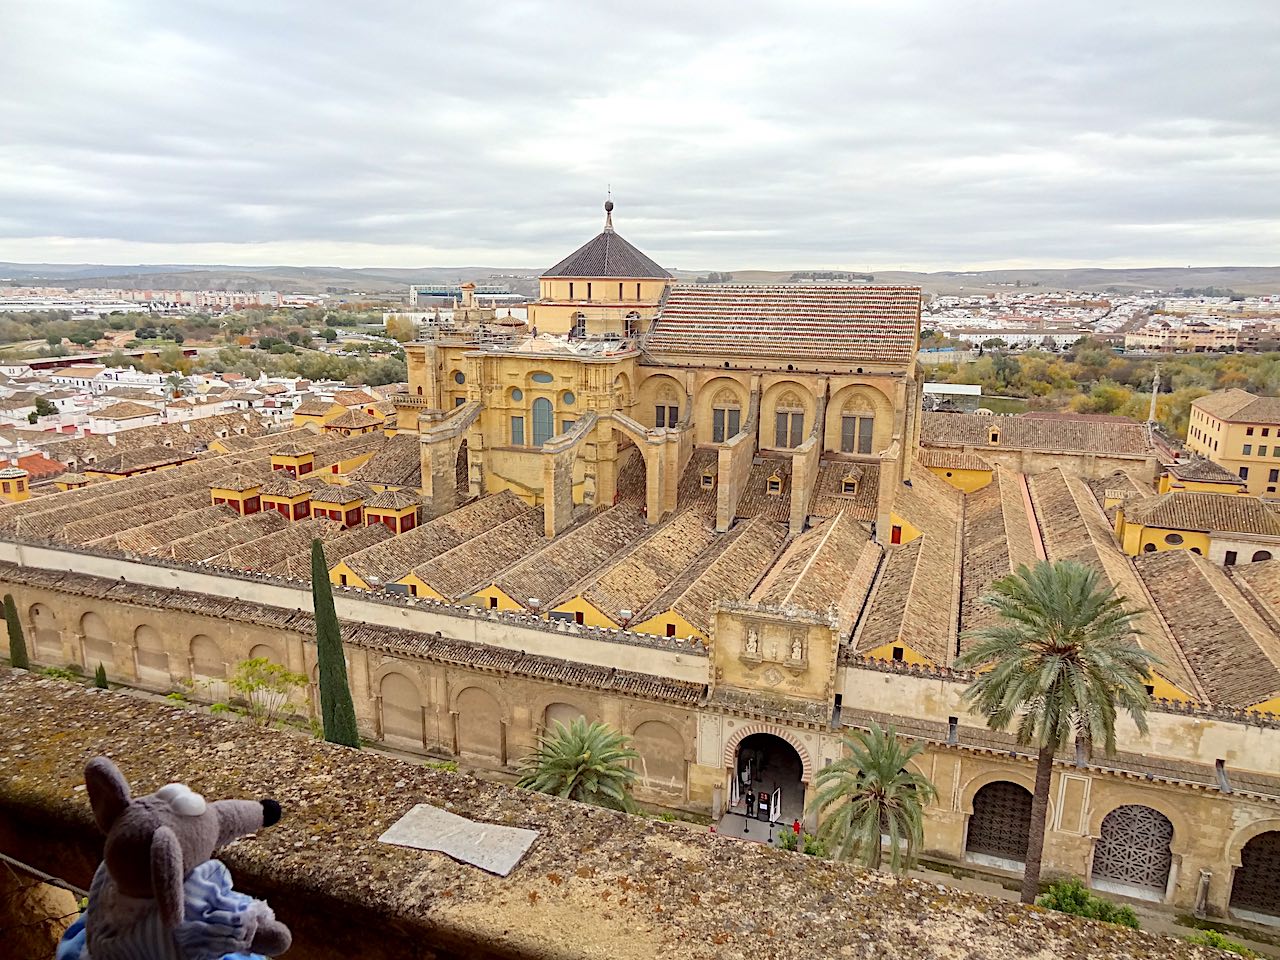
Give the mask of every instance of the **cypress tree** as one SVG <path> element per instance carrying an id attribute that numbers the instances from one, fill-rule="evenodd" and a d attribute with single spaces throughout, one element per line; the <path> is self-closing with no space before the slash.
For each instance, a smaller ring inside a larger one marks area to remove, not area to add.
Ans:
<path id="1" fill-rule="evenodd" d="M 108 689 L 108 681 L 104 666 L 100 661 L 95 672 L 93 686 L 100 689 Z"/>
<path id="2" fill-rule="evenodd" d="M 13 596 L 5 593 L 4 600 L 4 614 L 8 631 L 11 666 L 23 669 L 30 669 L 29 661 L 22 624 L 19 618 Z"/>
<path id="3" fill-rule="evenodd" d="M 315 538 L 312 547 L 312 587 L 319 680 L 319 690 L 324 736 L 327 741 L 353 747 L 359 747 L 359 739 L 342 646 L 339 625 L 335 610 L 327 563 L 321 541 Z"/>

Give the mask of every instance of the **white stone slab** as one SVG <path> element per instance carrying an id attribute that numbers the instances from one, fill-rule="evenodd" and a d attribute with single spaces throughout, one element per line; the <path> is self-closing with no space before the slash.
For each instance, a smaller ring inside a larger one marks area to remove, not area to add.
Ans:
<path id="1" fill-rule="evenodd" d="M 506 877 L 519 862 L 538 836 L 539 831 L 478 822 L 427 804 L 417 804 L 379 838 L 380 842 L 395 845 L 441 852 L 459 861 L 477 866 L 489 872 Z"/>

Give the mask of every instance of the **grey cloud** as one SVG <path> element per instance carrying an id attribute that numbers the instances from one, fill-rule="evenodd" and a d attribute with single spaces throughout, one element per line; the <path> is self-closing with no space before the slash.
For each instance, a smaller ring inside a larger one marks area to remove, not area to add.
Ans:
<path id="1" fill-rule="evenodd" d="M 792 3 L 369 3 L 192 3 L 49 0 L 16 8 L 0 38 L 0 259 L 36 259 L 42 236 L 152 244 L 158 260 L 182 261 L 184 244 L 221 244 L 230 259 L 260 243 L 295 244 L 363 263 L 385 246 L 388 262 L 457 262 L 487 253 L 514 263 L 552 263 L 597 228 L 604 184 L 613 182 L 620 230 L 664 263 L 690 267 L 1088 262 L 1274 263 L 1280 223 L 1280 96 L 1271 77 L 1280 49 L 1280 19 L 1271 0 L 1051 3 L 1025 0 Z"/>

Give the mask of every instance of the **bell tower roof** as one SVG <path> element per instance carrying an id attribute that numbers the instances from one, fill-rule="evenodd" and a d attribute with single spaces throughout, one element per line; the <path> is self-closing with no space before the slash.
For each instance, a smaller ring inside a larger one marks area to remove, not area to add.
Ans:
<path id="1" fill-rule="evenodd" d="M 669 279 L 671 274 L 615 232 L 612 221 L 613 202 L 610 198 L 604 205 L 606 217 L 602 232 L 542 274 L 543 277 L 603 278 L 638 279 Z"/>

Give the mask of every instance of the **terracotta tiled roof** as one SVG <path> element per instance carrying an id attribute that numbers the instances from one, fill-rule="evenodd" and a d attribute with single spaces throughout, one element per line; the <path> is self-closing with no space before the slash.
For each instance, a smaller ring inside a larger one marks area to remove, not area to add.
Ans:
<path id="1" fill-rule="evenodd" d="M 1232 388 L 1211 393 L 1192 402 L 1192 406 L 1199 409 L 1222 421 L 1267 424 L 1280 423 L 1280 397 L 1258 396 L 1238 388 Z"/>
<path id="2" fill-rule="evenodd" d="M 194 455 L 162 446 L 144 446 L 126 450 L 107 456 L 85 465 L 86 472 L 125 473 L 185 462 L 194 459 Z"/>
<path id="3" fill-rule="evenodd" d="M 1195 457 L 1185 462 L 1168 464 L 1165 468 L 1170 475 L 1178 479 L 1229 484 L 1236 486 L 1244 486 L 1245 482 L 1236 475 L 1214 461 L 1200 457 Z"/>
<path id="4" fill-rule="evenodd" d="M 861 652 L 899 641 L 934 663 L 948 666 L 955 655 L 960 592 L 963 494 L 927 470 L 913 471 L 912 486 L 898 488 L 893 506 L 894 512 L 924 533 L 906 548 L 886 547 L 883 569 L 870 598 L 865 623 L 860 625 L 854 638 L 855 649 Z"/>
<path id="5" fill-rule="evenodd" d="M 210 484 L 211 488 L 225 489 L 237 492 L 245 492 L 261 485 L 261 481 L 256 478 L 247 477 L 241 474 L 237 473 L 224 477 L 215 478 Z"/>
<path id="6" fill-rule="evenodd" d="M 978 455 L 952 449 L 938 448 L 921 448 L 917 456 L 917 462 L 926 467 L 947 470 L 966 470 L 983 471 L 992 469 L 992 464 Z"/>
<path id="7" fill-rule="evenodd" d="M 332 402 L 323 400 L 319 398 L 313 398 L 303 402 L 292 412 L 297 415 L 310 416 L 324 416 L 335 406 Z"/>
<path id="8" fill-rule="evenodd" d="M 1233 582 L 1235 571 L 1245 568 L 1223 568 L 1205 558 L 1181 549 L 1144 555 L 1134 560 L 1138 571 L 1211 702 L 1221 706 L 1250 707 L 1280 695 L 1280 638 Z M 1245 566 L 1280 567 L 1280 562 L 1272 561 Z"/>
<path id="9" fill-rule="evenodd" d="M 527 606 L 529 599 L 539 599 L 542 609 L 549 609 L 580 591 L 574 589 L 605 567 L 646 530 L 645 520 L 631 504 L 622 504 L 600 512 L 558 536 L 524 561 L 499 574 L 493 583 L 516 602 Z"/>
<path id="10" fill-rule="evenodd" d="M 400 535 L 349 556 L 346 564 L 365 582 L 378 581 L 382 584 L 398 582 L 412 569 L 473 537 L 482 535 L 499 524 L 528 510 L 528 506 L 513 494 L 505 491 L 473 502 Z"/>
<path id="11" fill-rule="evenodd" d="M 60 475 L 66 470 L 66 465 L 56 460 L 50 458 L 41 453 L 34 453 L 17 458 L 16 465 L 28 472 L 32 479 L 37 480 Z"/>
<path id="12" fill-rule="evenodd" d="M 737 522 L 725 540 L 712 542 L 698 559 L 645 609 L 633 618 L 638 622 L 672 609 L 704 634 L 710 635 L 715 604 L 721 600 L 730 601 L 746 599 L 775 560 L 786 538 L 786 526 L 760 517 Z"/>
<path id="13" fill-rule="evenodd" d="M 363 390 L 354 389 L 335 392 L 334 401 L 339 404 L 346 407 L 369 405 L 376 403 L 378 399 Z"/>
<path id="14" fill-rule="evenodd" d="M 493 528 L 414 568 L 413 573 L 428 586 L 448 600 L 460 599 L 493 582 L 494 574 L 522 560 L 545 545 L 543 513 L 540 509 L 527 508 L 525 512 L 503 522 Z"/>
<path id="15" fill-rule="evenodd" d="M 422 488 L 420 437 L 415 434 L 398 434 L 387 439 L 384 445 L 365 463 L 350 473 L 351 478 L 362 482 L 397 487 Z"/>
<path id="16" fill-rule="evenodd" d="M 360 428 L 377 425 L 382 421 L 365 413 L 361 410 L 349 410 L 324 424 L 327 429 L 345 429 Z"/>
<path id="17" fill-rule="evenodd" d="M 365 504 L 366 509 L 383 509 L 400 510 L 418 505 L 422 502 L 420 496 L 405 490 L 388 490 L 377 494 L 368 499 Z"/>
<path id="18" fill-rule="evenodd" d="M 82 474 L 78 473 L 72 473 L 69 472 L 61 474 L 58 478 L 59 482 L 71 484 L 83 484 L 89 482 L 89 478 Z"/>
<path id="19" fill-rule="evenodd" d="M 1049 560 L 1070 559 L 1098 568 L 1119 597 L 1145 614 L 1138 620 L 1138 642 L 1161 659 L 1162 664 L 1154 670 L 1198 701 L 1205 699 L 1204 690 L 1195 678 L 1163 619 L 1157 615 L 1130 558 L 1119 549 L 1105 515 L 1084 480 L 1064 474 L 1060 467 L 1026 478 Z"/>
<path id="20" fill-rule="evenodd" d="M 1016 571 L 1022 565 L 1033 566 L 1037 559 L 1034 546 L 1032 520 L 1026 508 L 1020 475 L 997 465 L 991 483 L 966 497 L 964 516 L 964 544 L 961 586 L 961 630 L 976 629 L 990 625 L 996 618 L 994 611 L 980 600 L 996 580 Z"/>
<path id="21" fill-rule="evenodd" d="M 644 348 L 652 354 L 778 360 L 796 359 L 845 364 L 862 362 L 906 365 L 913 360 L 917 342 L 921 300 L 919 288 L 907 287 L 676 284 L 671 288 L 646 339 Z"/>
<path id="22" fill-rule="evenodd" d="M 187 563 L 204 563 L 235 546 L 249 542 L 259 537 L 280 531 L 291 524 L 275 510 L 256 513 L 201 532 L 193 536 L 175 541 L 152 553 Z"/>
<path id="23" fill-rule="evenodd" d="M 821 464 L 809 508 L 810 516 L 833 517 L 842 510 L 861 522 L 872 522 L 875 518 L 879 486 L 879 473 L 880 467 L 878 462 L 864 462 L 826 461 Z M 846 478 L 857 478 L 856 494 L 844 493 L 844 482 Z"/>
<path id="24" fill-rule="evenodd" d="M 1046 419 L 976 414 L 924 412 L 922 416 L 921 443 L 927 446 L 965 446 L 990 449 L 1025 449 L 1055 452 L 1074 452 L 1134 456 L 1145 456 L 1151 453 L 1145 426 L 1134 421 L 1124 423 Z M 992 430 L 999 432 L 998 442 L 991 443 Z"/>
<path id="25" fill-rule="evenodd" d="M 371 490 L 359 484 L 340 485 L 336 484 L 328 484 L 321 486 L 312 487 L 312 499 L 313 505 L 329 504 L 343 506 L 372 496 Z"/>
<path id="26" fill-rule="evenodd" d="M 121 420 L 147 416 L 159 416 L 160 412 L 154 407 L 130 401 L 123 401 L 90 413 L 93 418 L 113 420 Z"/>
<path id="27" fill-rule="evenodd" d="M 312 488 L 304 485 L 284 471 L 274 471 L 272 476 L 261 483 L 260 491 L 263 496 L 270 496 L 291 498 L 310 493 Z"/>
<path id="28" fill-rule="evenodd" d="M 1162 528 L 1249 534 L 1280 537 L 1280 516 L 1257 498 L 1243 495 L 1185 491 L 1172 492 L 1129 503 L 1123 508 L 1126 522 Z"/>
<path id="29" fill-rule="evenodd" d="M 309 553 L 313 539 L 319 539 L 327 544 L 345 532 L 346 528 L 338 522 L 321 518 L 311 518 L 291 523 L 289 527 L 265 535 L 231 548 L 209 561 L 214 565 L 228 568 L 264 572 L 278 563 L 302 552 Z"/>
<path id="30" fill-rule="evenodd" d="M 541 275 L 545 277 L 600 278 L 669 278 L 670 274 L 664 269 L 615 232 L 609 223 L 602 232 Z"/>
<path id="31" fill-rule="evenodd" d="M 777 520 L 788 520 L 790 515 L 791 477 L 791 459 L 779 459 L 756 458 L 752 465 L 737 506 L 736 517 L 741 518 L 761 516 Z M 768 493 L 768 480 L 775 475 L 780 479 L 780 493 Z"/>
<path id="32" fill-rule="evenodd" d="M 850 516 L 840 512 L 835 518 L 821 522 L 799 536 L 790 544 L 749 597 L 753 603 L 777 607 L 791 607 L 821 615 L 830 612 L 835 615 L 837 633 L 843 637 L 849 633 L 870 589 L 880 556 L 880 548 L 871 540 L 865 527 Z"/>
<path id="33" fill-rule="evenodd" d="M 717 536 L 705 516 L 693 511 L 681 514 L 659 526 L 625 553 L 593 584 L 582 593 L 584 598 L 616 623 L 622 620 L 622 611 L 629 610 L 633 616 L 646 608 L 672 580 L 679 576 Z"/>

